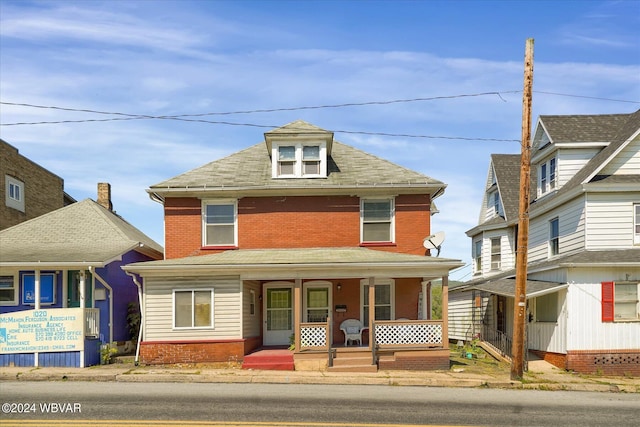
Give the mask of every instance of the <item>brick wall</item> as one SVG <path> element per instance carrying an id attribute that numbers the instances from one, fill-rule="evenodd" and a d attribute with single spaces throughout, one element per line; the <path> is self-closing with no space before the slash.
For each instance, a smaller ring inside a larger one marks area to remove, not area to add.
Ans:
<path id="1" fill-rule="evenodd" d="M 623 375 L 640 376 L 640 350 L 599 350 L 595 351 L 568 351 L 566 369 L 581 373 L 623 376 Z"/>
<path id="2" fill-rule="evenodd" d="M 140 348 L 140 362 L 146 364 L 204 363 L 223 362 L 242 362 L 245 354 L 245 344 L 244 340 L 232 340 L 230 341 L 200 341 L 178 342 L 142 342 Z"/>
<path id="3" fill-rule="evenodd" d="M 238 202 L 238 246 L 242 249 L 271 248 L 333 247 L 356 247 L 360 245 L 360 201 L 359 197 L 343 196 L 296 197 L 281 196 L 279 197 L 251 197 L 241 198 Z M 165 247 L 167 259 L 216 252 L 216 250 L 202 250 L 201 200 L 194 198 L 167 198 L 165 202 Z M 422 245 L 423 238 L 430 234 L 430 203 L 428 195 L 406 195 L 397 197 L 395 202 L 396 214 L 395 223 L 396 245 L 375 248 L 383 250 L 424 255 L 425 251 Z"/>
<path id="4" fill-rule="evenodd" d="M 565 354 L 557 353 L 546 352 L 538 350 L 529 350 L 529 351 L 545 361 L 561 369 L 566 369 L 567 363 L 567 357 Z"/>
<path id="5" fill-rule="evenodd" d="M 16 148 L 0 140 L 0 229 L 4 229 L 60 208 L 64 206 L 64 197 L 63 182 L 61 178 L 21 155 Z M 24 183 L 24 194 L 25 212 L 6 206 L 6 188 L 5 175 L 8 175 Z"/>
<path id="6" fill-rule="evenodd" d="M 379 362 L 379 370 L 386 370 L 449 370 L 450 366 L 450 353 L 449 349 L 434 349 L 436 350 L 408 352 L 397 352 L 392 356 L 381 356 Z"/>

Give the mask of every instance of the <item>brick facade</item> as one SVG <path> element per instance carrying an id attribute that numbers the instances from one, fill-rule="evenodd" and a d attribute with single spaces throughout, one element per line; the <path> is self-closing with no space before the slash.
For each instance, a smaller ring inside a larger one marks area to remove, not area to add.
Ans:
<path id="1" fill-rule="evenodd" d="M 568 351 L 566 369 L 581 373 L 622 376 L 626 375 L 635 376 L 640 376 L 640 350 L 586 350 L 584 351 Z"/>
<path id="2" fill-rule="evenodd" d="M 202 341 L 183 341 L 169 342 L 165 341 L 157 342 L 142 342 L 140 348 L 140 359 L 141 363 L 153 365 L 154 364 L 197 363 L 232 362 L 242 363 L 245 353 L 245 340 L 213 341 Z M 253 347 L 250 343 L 249 347 Z"/>
<path id="3" fill-rule="evenodd" d="M 349 196 L 326 196 L 304 197 L 277 196 L 279 197 L 251 197 L 241 198 L 238 202 L 238 247 L 242 249 L 324 247 L 356 247 L 360 245 L 360 198 Z M 217 250 L 202 249 L 202 231 L 201 200 L 196 198 L 167 198 L 165 202 L 165 250 L 167 259 L 213 253 Z M 428 195 L 402 195 L 395 198 L 395 245 L 376 246 L 377 249 L 420 255 L 426 254 L 421 242 L 430 232 L 430 201 Z"/>
<path id="4" fill-rule="evenodd" d="M 63 179 L 21 155 L 17 149 L 4 141 L 0 140 L 0 229 L 5 229 L 60 208 L 64 207 L 64 184 Z M 6 205 L 6 175 L 24 183 L 23 193 L 24 201 L 24 212 Z"/>
<path id="5" fill-rule="evenodd" d="M 416 351 L 397 351 L 391 356 L 380 355 L 379 364 L 379 369 L 384 370 L 444 370 L 448 371 L 450 367 L 450 353 L 449 349 L 432 349 L 434 350 Z"/>

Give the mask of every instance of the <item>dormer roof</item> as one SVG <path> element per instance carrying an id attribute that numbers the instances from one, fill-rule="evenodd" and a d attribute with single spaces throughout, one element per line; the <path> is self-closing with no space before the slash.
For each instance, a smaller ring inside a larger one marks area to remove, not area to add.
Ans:
<path id="1" fill-rule="evenodd" d="M 327 151 L 327 155 L 331 154 L 334 133 L 321 128 L 302 120 L 297 120 L 278 128 L 264 133 L 265 141 L 269 155 L 271 155 L 273 142 L 276 141 L 281 142 L 314 141 L 321 141 L 326 143 Z"/>

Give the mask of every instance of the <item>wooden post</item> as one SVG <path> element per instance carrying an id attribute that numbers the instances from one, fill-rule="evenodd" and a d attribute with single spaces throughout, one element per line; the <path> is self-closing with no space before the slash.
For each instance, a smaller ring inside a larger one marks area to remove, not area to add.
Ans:
<path id="1" fill-rule="evenodd" d="M 516 280 L 514 298 L 513 338 L 512 349 L 511 380 L 519 380 L 523 378 L 524 356 L 524 345 L 526 318 L 526 292 L 529 222 L 530 163 L 531 153 L 531 141 L 530 137 L 531 127 L 531 114 L 533 71 L 533 47 L 534 41 L 532 38 L 526 40 L 523 99 L 522 124 L 521 161 L 519 200 L 519 215 L 516 258 Z"/>
<path id="2" fill-rule="evenodd" d="M 301 339 L 300 335 L 301 331 L 302 305 L 302 280 L 298 278 L 295 279 L 294 290 L 293 313 L 294 311 L 294 335 L 295 353 L 299 352 L 301 348 Z"/>
<path id="3" fill-rule="evenodd" d="M 375 277 L 369 277 L 368 282 L 368 298 L 369 314 L 368 318 L 369 338 L 369 349 L 373 350 L 375 343 L 374 344 L 375 338 L 374 324 L 375 316 Z"/>
<path id="4" fill-rule="evenodd" d="M 448 342 L 449 344 L 448 335 L 448 275 L 442 277 L 442 298 L 441 309 L 442 313 L 441 316 L 443 324 L 442 329 L 442 348 L 448 348 Z"/>

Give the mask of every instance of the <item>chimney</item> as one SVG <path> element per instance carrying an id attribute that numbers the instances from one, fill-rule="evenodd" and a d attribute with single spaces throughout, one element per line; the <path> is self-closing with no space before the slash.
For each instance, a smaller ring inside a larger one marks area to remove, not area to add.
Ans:
<path id="1" fill-rule="evenodd" d="M 111 211 L 113 210 L 111 199 L 111 187 L 109 183 L 98 183 L 97 191 L 98 195 L 97 203 L 101 205 L 107 209 Z"/>

